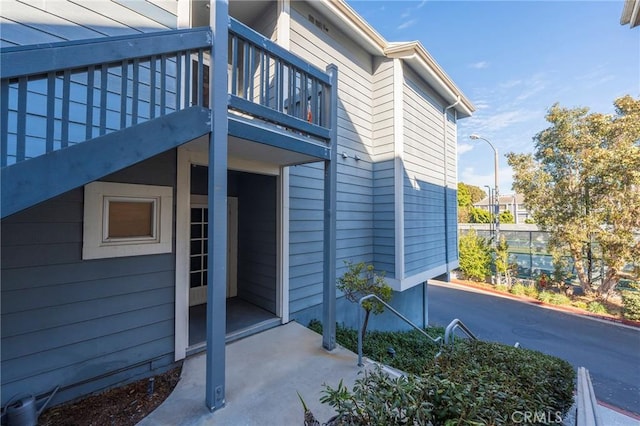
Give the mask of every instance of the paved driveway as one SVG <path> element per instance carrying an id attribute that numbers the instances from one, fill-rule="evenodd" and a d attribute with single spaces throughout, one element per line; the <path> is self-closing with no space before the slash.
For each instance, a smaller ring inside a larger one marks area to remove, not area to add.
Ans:
<path id="1" fill-rule="evenodd" d="M 533 349 L 565 359 L 575 366 L 584 366 L 590 371 L 597 400 L 640 415 L 640 330 L 603 321 L 590 319 L 476 291 L 452 284 L 443 285 L 429 283 L 429 320 L 431 324 L 445 326 L 454 318 L 460 318 L 480 339 L 512 344 L 519 341 L 522 347 Z"/>

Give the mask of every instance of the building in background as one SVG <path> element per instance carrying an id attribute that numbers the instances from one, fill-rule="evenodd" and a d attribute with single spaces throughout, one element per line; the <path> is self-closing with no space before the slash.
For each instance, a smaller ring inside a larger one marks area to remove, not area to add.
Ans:
<path id="1" fill-rule="evenodd" d="M 524 205 L 524 196 L 521 194 L 508 194 L 499 196 L 499 212 L 509 211 L 513 216 L 516 224 L 524 224 L 526 219 L 528 219 L 532 217 L 530 213 Z M 494 211 L 492 207 L 493 200 L 487 197 L 474 204 L 474 207 L 481 208 L 490 212 Z"/>

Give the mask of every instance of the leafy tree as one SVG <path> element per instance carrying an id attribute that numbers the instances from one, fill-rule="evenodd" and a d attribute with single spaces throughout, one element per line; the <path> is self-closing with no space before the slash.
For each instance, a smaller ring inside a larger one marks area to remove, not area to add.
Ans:
<path id="1" fill-rule="evenodd" d="M 494 260 L 496 275 L 496 284 L 501 285 L 501 276 L 505 276 L 505 282 L 507 286 L 511 285 L 512 277 L 512 270 L 518 266 L 509 262 L 509 246 L 504 235 L 501 235 L 497 245 L 493 251 L 495 256 Z"/>
<path id="2" fill-rule="evenodd" d="M 534 219 L 532 218 L 526 218 L 524 222 L 526 224 L 534 224 L 536 223 Z"/>
<path id="3" fill-rule="evenodd" d="M 475 207 L 471 207 L 470 212 L 470 223 L 492 223 L 492 216 L 490 212 L 484 209 Z"/>
<path id="4" fill-rule="evenodd" d="M 502 212 L 501 212 L 499 216 L 500 223 L 503 224 L 511 224 L 515 223 L 515 220 L 513 215 L 510 210 L 506 210 Z"/>
<path id="5" fill-rule="evenodd" d="M 466 191 L 469 195 L 471 199 L 469 205 L 475 204 L 483 199 L 487 196 L 486 192 L 478 186 L 466 184 L 461 181 L 458 185 L 458 191 L 460 192 L 462 186 Z"/>
<path id="6" fill-rule="evenodd" d="M 472 199 L 467 185 L 461 182 L 459 182 L 457 186 L 458 191 L 457 192 L 458 196 L 457 197 L 457 202 L 459 207 L 464 207 L 472 205 Z"/>
<path id="7" fill-rule="evenodd" d="M 345 261 L 348 270 L 337 280 L 337 288 L 344 293 L 346 299 L 354 303 L 358 303 L 361 298 L 369 294 L 374 294 L 387 303 L 392 298 L 392 289 L 387 283 L 384 277 L 384 273 L 376 273 L 372 264 L 367 265 L 363 262 L 355 264 L 350 261 Z M 362 330 L 362 335 L 363 341 L 365 336 L 370 314 L 381 314 L 384 310 L 384 306 L 376 300 L 369 299 L 363 302 L 362 306 L 365 311 L 365 317 Z"/>
<path id="8" fill-rule="evenodd" d="M 477 235 L 476 230 L 472 229 L 459 237 L 459 268 L 466 278 L 482 281 L 490 274 L 491 254 L 491 250 L 486 239 Z"/>
<path id="9" fill-rule="evenodd" d="M 640 240 L 633 235 L 640 230 L 640 101 L 626 96 L 615 100 L 615 115 L 589 113 L 587 108 L 566 109 L 557 104 L 551 107 L 546 117 L 551 126 L 534 136 L 535 150 L 533 155 L 509 153 L 506 158 L 515 171 L 513 189 L 525 196 L 525 204 L 540 227 L 550 233 L 550 248 L 568 253 L 572 257 L 581 286 L 587 293 L 593 289 L 588 267 L 592 243 L 599 244 L 607 271 L 598 289 L 599 295 L 605 295 L 617 285 L 626 264 L 640 262 Z"/>

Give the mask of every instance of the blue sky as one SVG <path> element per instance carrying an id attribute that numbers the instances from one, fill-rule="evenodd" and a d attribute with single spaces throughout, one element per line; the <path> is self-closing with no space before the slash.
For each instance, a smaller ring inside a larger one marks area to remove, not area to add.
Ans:
<path id="1" fill-rule="evenodd" d="M 394 1 L 348 0 L 350 5 L 389 41 L 404 41 L 419 40 L 468 98 L 473 102 L 477 109 L 473 117 L 458 121 L 458 181 L 480 186 L 493 184 L 493 152 L 486 142 L 469 140 L 469 134 L 476 133 L 490 140 L 497 147 L 500 157 L 500 190 L 502 194 L 511 193 L 512 173 L 504 156 L 507 152 L 532 152 L 534 147 L 532 138 L 549 125 L 544 118 L 548 108 L 557 102 L 566 107 L 586 107 L 595 112 L 612 113 L 614 99 L 625 94 L 640 97 L 640 28 L 619 25 L 624 1 L 456 1 Z"/>

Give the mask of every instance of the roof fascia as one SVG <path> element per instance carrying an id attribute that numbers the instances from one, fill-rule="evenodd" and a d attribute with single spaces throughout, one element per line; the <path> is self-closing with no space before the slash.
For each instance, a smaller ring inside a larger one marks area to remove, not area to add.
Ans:
<path id="1" fill-rule="evenodd" d="M 316 7 L 320 6 L 327 13 L 337 18 L 346 26 L 341 29 L 354 36 L 356 40 L 366 47 L 371 54 L 375 55 L 401 59 L 412 64 L 420 76 L 433 85 L 437 92 L 448 102 L 455 103 L 458 99 L 462 100 L 455 107 L 461 118 L 471 116 L 475 110 L 474 106 L 420 43 L 416 41 L 405 43 L 391 43 L 386 40 L 343 0 L 322 0 L 312 2 Z"/>
<path id="2" fill-rule="evenodd" d="M 448 76 L 445 72 L 418 41 L 403 43 L 395 43 L 389 44 L 385 51 L 385 55 L 389 57 L 402 59 L 414 66 L 418 74 L 434 85 L 437 91 L 444 97 L 446 101 L 455 102 L 460 96 L 460 103 L 454 108 L 463 116 L 471 116 L 475 109 L 474 105 L 469 100 Z"/>

